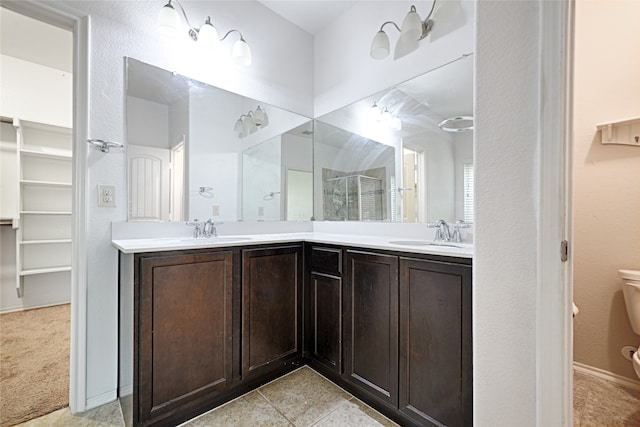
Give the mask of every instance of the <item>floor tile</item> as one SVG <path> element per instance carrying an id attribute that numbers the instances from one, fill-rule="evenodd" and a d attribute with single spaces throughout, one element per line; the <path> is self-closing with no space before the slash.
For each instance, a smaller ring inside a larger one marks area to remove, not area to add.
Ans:
<path id="1" fill-rule="evenodd" d="M 72 415 L 68 407 L 58 410 L 39 418 L 17 425 L 21 427 L 123 427 L 124 423 L 118 400 L 80 414 Z"/>
<path id="2" fill-rule="evenodd" d="M 343 402 L 333 411 L 312 426 L 317 427 L 332 427 L 336 426 L 347 427 L 390 427 L 398 425 L 357 399 L 354 398 Z"/>
<path id="3" fill-rule="evenodd" d="M 336 409 L 344 402 L 349 400 L 352 396 L 324 378 L 311 369 L 305 366 L 282 378 L 260 388 L 259 392 L 280 412 L 297 427 L 304 427 L 312 425 Z"/>
<path id="4" fill-rule="evenodd" d="M 292 424 L 270 404 L 261 394 L 256 391 L 252 391 L 191 421 L 184 424 L 184 426 L 193 427 L 215 427 L 268 426 L 292 426 Z"/>

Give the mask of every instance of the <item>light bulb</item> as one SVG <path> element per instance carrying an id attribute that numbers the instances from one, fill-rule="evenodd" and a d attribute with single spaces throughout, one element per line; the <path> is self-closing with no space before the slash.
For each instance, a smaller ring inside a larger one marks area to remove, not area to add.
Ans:
<path id="1" fill-rule="evenodd" d="M 171 4 L 170 0 L 166 5 L 162 7 L 159 13 L 158 18 L 158 28 L 160 32 L 173 36 L 177 36 L 182 28 L 182 23 L 178 13 Z"/>

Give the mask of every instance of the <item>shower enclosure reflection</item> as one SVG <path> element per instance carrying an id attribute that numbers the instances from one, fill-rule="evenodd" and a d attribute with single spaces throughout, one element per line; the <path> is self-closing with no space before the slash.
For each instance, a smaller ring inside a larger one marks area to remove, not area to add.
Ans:
<path id="1" fill-rule="evenodd" d="M 315 122 L 314 149 L 314 215 L 317 220 L 344 221 L 348 220 L 410 222 L 436 221 L 442 219 L 454 223 L 458 220 L 473 221 L 473 62 L 470 54 L 460 58 L 422 75 L 318 118 Z"/>

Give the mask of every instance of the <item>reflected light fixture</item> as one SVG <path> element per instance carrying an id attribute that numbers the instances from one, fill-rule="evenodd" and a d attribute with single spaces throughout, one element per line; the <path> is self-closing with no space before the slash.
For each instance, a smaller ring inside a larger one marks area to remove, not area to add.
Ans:
<path id="1" fill-rule="evenodd" d="M 251 51 L 242 34 L 239 30 L 233 29 L 229 31 L 220 39 L 218 33 L 209 16 L 200 28 L 196 28 L 190 23 L 185 10 L 178 0 L 168 0 L 167 4 L 161 8 L 158 17 L 158 26 L 160 33 L 177 36 L 184 30 L 181 17 L 173 4 L 177 5 L 187 26 L 188 33 L 191 39 L 204 47 L 214 50 L 218 49 L 221 42 L 225 40 L 231 33 L 238 33 L 239 39 L 233 45 L 231 57 L 234 63 L 244 66 L 249 66 L 252 62 L 252 58 Z"/>
<path id="2" fill-rule="evenodd" d="M 233 130 L 237 133 L 239 138 L 243 138 L 267 126 L 269 122 L 268 116 L 264 109 L 263 110 L 259 105 L 256 110 L 241 115 L 237 121 L 235 122 Z"/>
<path id="3" fill-rule="evenodd" d="M 390 112 L 387 107 L 381 108 L 375 100 L 368 112 L 369 118 L 373 121 L 381 123 L 386 126 L 393 130 L 402 130 L 402 124 L 401 120 Z"/>
<path id="4" fill-rule="evenodd" d="M 388 35 L 384 30 L 384 27 L 391 23 L 400 33 L 400 38 L 402 42 L 407 43 L 417 42 L 425 38 L 433 28 L 434 22 L 431 18 L 436 4 L 436 0 L 434 0 L 430 11 L 426 19 L 422 21 L 414 5 L 411 6 L 409 11 L 403 21 L 401 28 L 393 21 L 387 21 L 382 24 L 379 31 L 375 35 L 372 42 L 370 50 L 370 56 L 375 59 L 384 59 L 390 54 L 390 43 Z"/>

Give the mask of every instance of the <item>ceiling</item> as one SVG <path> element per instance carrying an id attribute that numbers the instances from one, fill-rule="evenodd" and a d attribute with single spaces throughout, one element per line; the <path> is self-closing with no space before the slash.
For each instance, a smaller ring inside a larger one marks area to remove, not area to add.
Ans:
<path id="1" fill-rule="evenodd" d="M 71 31 L 67 30 L 24 16 L 0 6 L 0 53 L 27 61 L 36 63 L 67 72 L 72 73 L 73 44 Z"/>
<path id="2" fill-rule="evenodd" d="M 316 34 L 327 26 L 347 10 L 357 3 L 357 1 L 331 0 L 257 0 L 277 14 L 301 28 L 312 35 Z"/>

